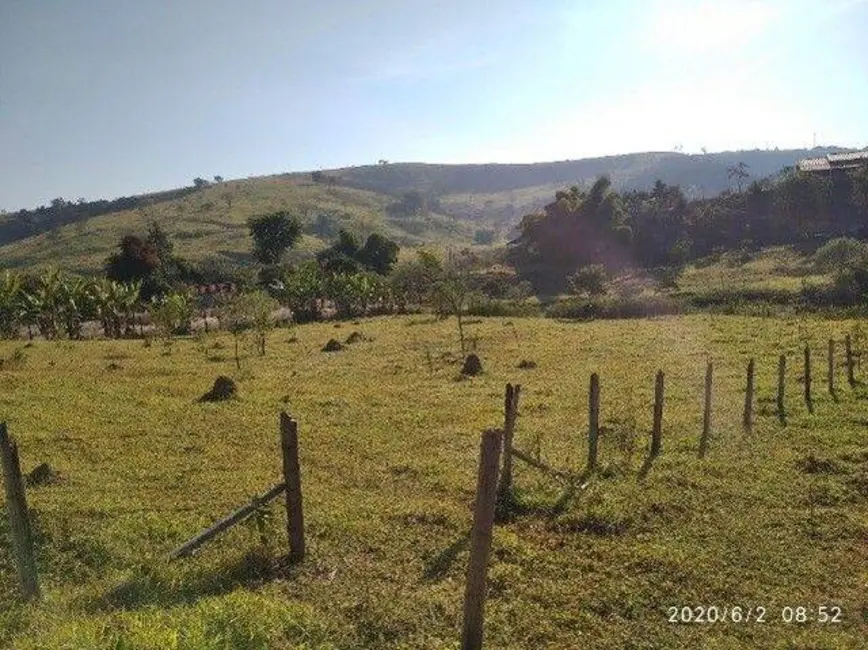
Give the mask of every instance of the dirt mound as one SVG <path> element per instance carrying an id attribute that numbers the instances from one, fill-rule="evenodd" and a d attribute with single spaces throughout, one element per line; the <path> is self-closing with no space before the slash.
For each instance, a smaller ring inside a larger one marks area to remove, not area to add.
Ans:
<path id="1" fill-rule="evenodd" d="M 354 344 L 354 343 L 366 340 L 366 338 L 361 332 L 357 331 L 353 331 L 347 338 L 345 341 L 346 344 Z"/>
<path id="2" fill-rule="evenodd" d="M 466 358 L 460 374 L 471 376 L 475 376 L 483 372 L 481 361 L 476 354 L 469 354 Z"/>
<path id="3" fill-rule="evenodd" d="M 342 350 L 344 346 L 340 342 L 335 339 L 330 339 L 322 349 L 323 352 L 329 352 L 338 351 Z"/>
<path id="4" fill-rule="evenodd" d="M 537 367 L 537 362 L 530 360 L 523 360 L 516 366 L 520 369 L 533 369 Z"/>
<path id="5" fill-rule="evenodd" d="M 200 398 L 199 402 L 215 402 L 228 400 L 237 396 L 237 388 L 236 384 L 232 378 L 225 376 L 219 376 L 215 381 L 212 389 Z"/>
<path id="6" fill-rule="evenodd" d="M 27 485 L 33 487 L 52 483 L 58 480 L 58 473 L 46 463 L 42 463 L 36 467 L 27 475 L 26 480 Z"/>

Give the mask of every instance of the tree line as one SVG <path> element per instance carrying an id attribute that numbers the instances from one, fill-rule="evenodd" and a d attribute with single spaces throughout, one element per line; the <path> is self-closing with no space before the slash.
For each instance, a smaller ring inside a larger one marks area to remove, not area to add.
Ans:
<path id="1" fill-rule="evenodd" d="M 651 190 L 615 192 L 606 176 L 599 178 L 587 191 L 577 186 L 556 193 L 555 199 L 540 212 L 524 216 L 519 226 L 519 235 L 510 245 L 508 260 L 541 291 L 565 288 L 568 276 L 581 267 L 599 264 L 611 272 L 625 268 L 678 267 L 694 259 L 726 250 L 821 241 L 843 236 L 868 236 L 868 166 L 852 171 L 820 175 L 788 169 L 777 177 L 750 182 L 742 191 L 727 191 L 714 198 L 688 200 L 681 188 L 658 181 Z M 745 165 L 732 168 L 740 185 L 748 175 Z"/>

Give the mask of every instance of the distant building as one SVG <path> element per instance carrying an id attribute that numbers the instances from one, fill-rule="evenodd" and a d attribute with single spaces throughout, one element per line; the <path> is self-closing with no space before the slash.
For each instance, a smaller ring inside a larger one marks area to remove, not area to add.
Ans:
<path id="1" fill-rule="evenodd" d="M 846 171 L 858 168 L 868 164 L 868 150 L 854 152 L 830 154 L 823 157 L 802 159 L 797 165 L 797 169 L 802 172 L 811 173 L 826 173 L 830 174 L 837 171 Z"/>

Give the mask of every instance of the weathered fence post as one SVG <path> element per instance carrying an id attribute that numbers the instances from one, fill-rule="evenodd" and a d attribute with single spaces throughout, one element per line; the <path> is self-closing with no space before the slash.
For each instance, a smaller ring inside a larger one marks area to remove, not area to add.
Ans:
<path id="1" fill-rule="evenodd" d="M 512 404 L 515 391 L 511 384 L 507 384 L 503 397 L 503 469 L 500 475 L 500 486 L 497 491 L 501 494 L 504 495 L 512 489 L 512 454 L 508 453 L 512 446 L 512 435 L 513 431 L 512 422 Z"/>
<path id="2" fill-rule="evenodd" d="M 512 489 L 512 456 L 511 451 L 513 439 L 515 420 L 515 399 L 516 391 L 512 384 L 508 383 L 505 388 L 504 403 L 503 459 L 503 464 L 498 491 L 501 496 L 505 498 Z"/>
<path id="3" fill-rule="evenodd" d="M 835 344 L 834 339 L 830 338 L 828 342 L 828 360 L 827 377 L 828 391 L 830 395 L 835 396 L 835 391 L 834 381 L 835 379 L 835 362 L 834 358 L 835 352 Z"/>
<path id="4" fill-rule="evenodd" d="M 806 345 L 804 351 L 804 398 L 807 406 L 810 413 L 813 413 L 813 407 L 811 395 L 811 357 L 809 345 Z"/>
<path id="5" fill-rule="evenodd" d="M 703 459 L 706 454 L 710 435 L 712 411 L 712 393 L 713 371 L 713 364 L 708 361 L 705 376 L 704 404 L 703 419 L 703 428 L 699 448 L 699 457 Z"/>
<path id="6" fill-rule="evenodd" d="M 482 434 L 475 506 L 473 524 L 470 541 L 470 553 L 465 594 L 463 627 L 461 650 L 478 650 L 482 648 L 487 569 L 490 552 L 497 493 L 498 470 L 502 433 L 497 430 L 487 430 Z"/>
<path id="7" fill-rule="evenodd" d="M 598 373 L 593 373 L 590 378 L 589 393 L 589 420 L 588 443 L 588 450 L 587 471 L 590 472 L 596 468 L 598 451 L 599 413 L 600 387 Z"/>
<path id="8" fill-rule="evenodd" d="M 752 433 L 753 417 L 754 379 L 755 365 L 755 360 L 751 358 L 747 367 L 746 389 L 743 419 L 743 427 L 747 433 Z"/>
<path id="9" fill-rule="evenodd" d="M 848 333 L 845 338 L 845 350 L 846 358 L 847 376 L 848 382 L 851 387 L 855 386 L 856 383 L 853 370 L 853 357 L 851 341 L 851 337 Z"/>
<path id="10" fill-rule="evenodd" d="M 289 559 L 293 562 L 299 562 L 303 559 L 305 552 L 305 542 L 302 499 L 300 469 L 298 455 L 298 424 L 284 412 L 280 413 L 281 442 L 283 463 L 283 471 L 286 488 L 287 529 L 289 545 Z"/>
<path id="11" fill-rule="evenodd" d="M 786 356 L 782 354 L 779 358 L 778 369 L 777 405 L 778 416 L 781 423 L 785 423 L 785 384 L 786 362 Z"/>
<path id="12" fill-rule="evenodd" d="M 652 438 L 650 452 L 650 456 L 657 456 L 660 452 L 661 448 L 663 407 L 664 397 L 664 374 L 662 370 L 659 370 L 656 376 L 655 383 L 655 398 L 653 420 Z"/>
<path id="13" fill-rule="evenodd" d="M 25 493 L 20 467 L 17 445 L 13 439 L 9 436 L 5 422 L 0 422 L 0 457 L 1 455 L 6 499 L 6 508 L 8 513 L 10 533 L 18 571 L 21 593 L 26 600 L 40 599 L 40 590 L 39 586 Z"/>

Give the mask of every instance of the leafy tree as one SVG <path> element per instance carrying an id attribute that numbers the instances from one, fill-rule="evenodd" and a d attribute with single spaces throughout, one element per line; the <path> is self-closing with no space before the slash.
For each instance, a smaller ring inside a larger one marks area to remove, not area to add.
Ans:
<path id="1" fill-rule="evenodd" d="M 214 182 L 219 184 L 223 182 L 223 177 L 219 175 L 215 175 L 213 178 Z"/>
<path id="2" fill-rule="evenodd" d="M 356 258 L 360 263 L 372 271 L 380 275 L 386 275 L 390 272 L 397 260 L 399 250 L 399 246 L 393 241 L 374 233 L 368 237 L 363 248 L 357 251 Z"/>
<path id="3" fill-rule="evenodd" d="M 154 245 L 135 236 L 129 235 L 123 238 L 120 243 L 120 251 L 111 255 L 108 259 L 105 267 L 106 275 L 109 279 L 122 283 L 141 283 L 142 297 L 147 301 L 159 292 L 158 279 L 156 275 L 160 265 L 160 256 Z"/>
<path id="4" fill-rule="evenodd" d="M 359 253 L 359 243 L 353 234 L 345 230 L 340 229 L 338 239 L 333 245 L 317 254 L 316 259 L 325 273 L 332 274 L 350 274 L 358 272 L 360 265 L 357 257 Z"/>
<path id="5" fill-rule="evenodd" d="M 391 287 L 400 309 L 405 310 L 408 305 L 422 305 L 427 301 L 436 283 L 442 279 L 444 271 L 439 259 L 429 252 L 421 250 L 417 252 L 417 260 L 404 262 L 396 267 L 390 278 Z"/>
<path id="6" fill-rule="evenodd" d="M 274 213 L 250 218 L 248 222 L 250 233 L 254 240 L 253 251 L 254 258 L 262 264 L 271 265 L 279 263 L 285 251 L 293 246 L 301 238 L 301 225 L 296 217 L 291 217 L 285 210 Z"/>
<path id="7" fill-rule="evenodd" d="M 153 247 L 160 262 L 164 266 L 171 262 L 173 253 L 174 245 L 166 231 L 155 220 L 149 222 L 148 233 L 145 241 L 147 245 Z"/>
<path id="8" fill-rule="evenodd" d="M 319 170 L 315 170 L 310 173 L 311 180 L 315 183 L 322 183 L 325 178 L 325 174 Z"/>
<path id="9" fill-rule="evenodd" d="M 196 189 L 201 189 L 210 185 L 206 179 L 199 177 L 193 178 L 193 184 Z"/>

